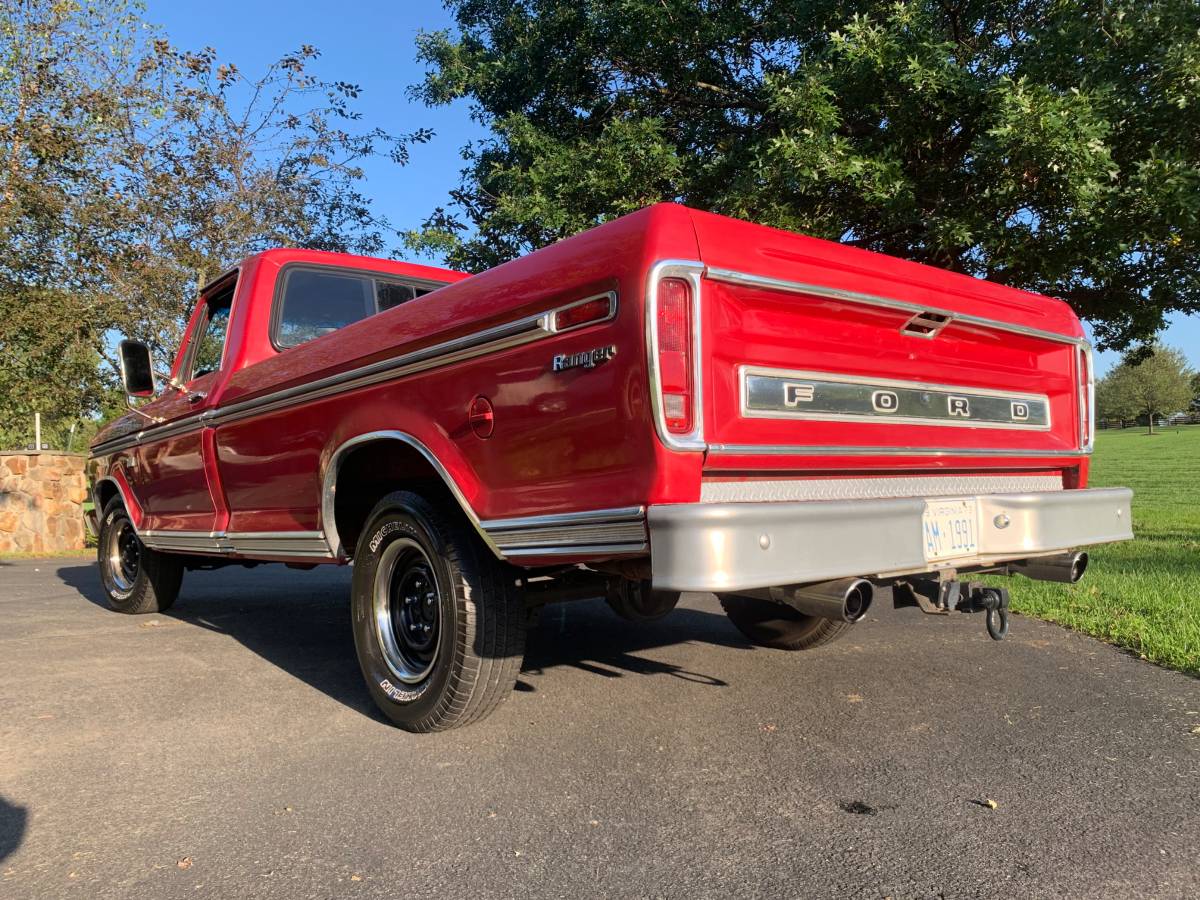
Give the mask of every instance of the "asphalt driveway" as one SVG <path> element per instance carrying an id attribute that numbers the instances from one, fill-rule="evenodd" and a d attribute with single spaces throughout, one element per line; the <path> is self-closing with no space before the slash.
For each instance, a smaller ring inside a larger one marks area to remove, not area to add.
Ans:
<path id="1" fill-rule="evenodd" d="M 672 897 L 887 897 L 1200 896 L 1200 683 L 1048 624 L 1017 617 L 1007 642 L 991 643 L 978 616 L 930 620 L 915 611 L 879 610 L 845 640 L 811 653 L 788 654 L 749 647 L 726 621 L 713 597 L 698 595 L 656 626 L 629 626 L 596 602 L 549 608 L 533 633 L 518 689 L 496 715 L 476 726 L 440 735 L 412 736 L 383 724 L 362 687 L 348 626 L 347 571 L 294 572 L 278 566 L 190 574 L 171 614 L 129 618 L 104 610 L 93 564 L 82 560 L 0 562 L 0 897 Z"/>

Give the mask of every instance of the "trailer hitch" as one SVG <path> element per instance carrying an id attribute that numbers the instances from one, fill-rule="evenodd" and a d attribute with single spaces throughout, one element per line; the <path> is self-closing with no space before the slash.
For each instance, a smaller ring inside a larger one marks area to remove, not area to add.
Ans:
<path id="1" fill-rule="evenodd" d="M 893 604 L 897 608 L 917 605 L 924 613 L 935 615 L 948 615 L 954 611 L 969 613 L 984 612 L 987 631 L 992 640 L 1000 641 L 1007 635 L 1009 628 L 1010 595 L 1007 589 L 987 586 L 980 582 L 962 582 L 955 579 L 940 580 L 925 578 L 911 581 L 899 581 L 893 584 Z"/>

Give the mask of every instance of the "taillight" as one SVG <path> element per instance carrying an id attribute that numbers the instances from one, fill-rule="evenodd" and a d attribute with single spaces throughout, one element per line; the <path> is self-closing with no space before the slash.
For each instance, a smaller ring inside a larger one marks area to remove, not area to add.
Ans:
<path id="1" fill-rule="evenodd" d="M 684 279 L 666 278 L 659 283 L 657 306 L 657 347 L 661 398 L 665 428 L 673 434 L 688 434 L 693 430 L 694 420 L 693 402 L 694 392 L 693 376 L 692 315 L 691 287 Z"/>

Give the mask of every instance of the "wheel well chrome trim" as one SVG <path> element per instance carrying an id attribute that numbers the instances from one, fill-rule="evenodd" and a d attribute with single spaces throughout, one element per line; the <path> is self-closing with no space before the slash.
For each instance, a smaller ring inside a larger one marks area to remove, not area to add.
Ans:
<path id="1" fill-rule="evenodd" d="M 116 489 L 118 495 L 129 516 L 131 525 L 134 529 L 135 533 L 139 533 L 138 527 L 133 521 L 133 514 L 126 489 L 114 475 L 109 474 L 97 479 L 93 484 L 91 493 L 96 515 L 96 520 L 99 524 L 103 515 L 103 507 L 99 502 L 99 494 L 101 485 L 105 483 L 111 483 Z M 135 502 L 134 505 L 139 511 L 143 511 L 141 505 Z"/>
<path id="2" fill-rule="evenodd" d="M 405 444 L 414 449 L 428 462 L 443 481 L 454 497 L 474 529 L 497 557 L 503 559 L 503 554 L 481 526 L 478 517 L 450 473 L 433 452 L 421 441 L 409 433 L 397 430 L 381 430 L 360 434 L 341 443 L 331 455 L 322 477 L 321 516 L 321 529 L 332 554 L 336 559 L 350 556 L 342 545 L 336 526 L 336 485 L 342 464 L 348 452 L 369 443 L 393 440 Z"/>
<path id="3" fill-rule="evenodd" d="M 418 452 L 442 479 L 476 532 L 497 558 L 502 560 L 536 556 L 586 556 L 640 553 L 648 549 L 645 531 L 645 508 L 640 506 L 481 521 L 455 480 L 431 449 L 413 435 L 400 430 L 382 430 L 364 433 L 341 443 L 326 464 L 322 478 L 321 530 L 334 558 L 343 559 L 349 555 L 336 529 L 336 488 L 342 465 L 350 451 L 371 443 L 393 440 L 407 445 Z"/>

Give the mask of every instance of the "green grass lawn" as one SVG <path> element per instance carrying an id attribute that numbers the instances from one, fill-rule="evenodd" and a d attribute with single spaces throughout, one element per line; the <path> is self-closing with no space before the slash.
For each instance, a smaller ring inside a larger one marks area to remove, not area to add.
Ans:
<path id="1" fill-rule="evenodd" d="M 1143 430 L 1101 431 L 1097 437 L 1089 487 L 1124 486 L 1132 488 L 1135 541 L 1092 548 L 1090 569 L 1078 585 L 1032 582 L 1019 576 L 1009 580 L 1014 610 L 1056 622 L 1132 650 L 1155 662 L 1200 675 L 1200 426 L 1185 426 L 1148 436 Z"/>

